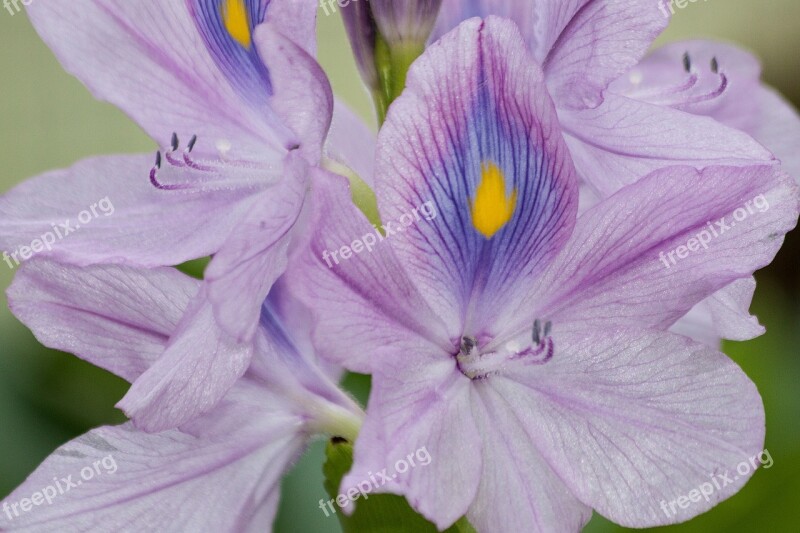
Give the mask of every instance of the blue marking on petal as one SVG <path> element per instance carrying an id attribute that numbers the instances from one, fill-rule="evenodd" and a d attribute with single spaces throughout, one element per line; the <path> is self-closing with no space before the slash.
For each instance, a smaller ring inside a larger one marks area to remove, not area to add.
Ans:
<path id="1" fill-rule="evenodd" d="M 402 260 L 407 260 L 418 282 L 430 286 L 429 292 L 449 299 L 440 305 L 459 310 L 468 334 L 480 335 L 511 300 L 521 297 L 566 241 L 574 224 L 576 191 L 574 173 L 558 127 L 556 115 L 539 74 L 518 72 L 521 61 L 507 60 L 509 49 L 500 38 L 485 34 L 480 26 L 476 56 L 467 64 L 456 53 L 434 52 L 430 62 L 447 57 L 453 64 L 436 63 L 435 71 L 442 80 L 438 86 L 430 84 L 429 70 L 416 70 L 409 81 L 419 100 L 400 99 L 384 130 L 394 151 L 379 155 L 398 174 L 389 176 L 399 184 L 382 188 L 382 212 L 394 220 L 414 206 L 433 200 L 439 216 L 428 224 L 416 224 L 405 231 L 406 242 L 397 244 Z M 475 202 L 487 169 L 495 168 L 505 190 L 483 191 L 484 199 L 503 198 L 499 205 L 508 212 L 497 215 L 502 224 L 475 224 Z M 523 49 L 520 38 L 512 50 Z M 420 108 L 419 98 L 431 103 Z M 424 111 L 418 117 L 413 106 Z"/>
<path id="2" fill-rule="evenodd" d="M 276 310 L 273 302 L 268 298 L 262 306 L 260 321 L 261 326 L 265 331 L 273 343 L 279 348 L 278 352 L 280 356 L 284 357 L 284 361 L 289 364 L 295 364 L 303 359 L 298 349 L 279 317 L 279 311 Z"/>
<path id="3" fill-rule="evenodd" d="M 285 289 L 279 281 L 271 290 L 261 309 L 260 324 L 261 330 L 268 347 L 268 353 L 258 353 L 254 359 L 251 370 L 259 374 L 258 367 L 269 382 L 285 389 L 300 385 L 304 389 L 340 405 L 344 397 L 317 361 L 313 348 L 308 341 L 299 340 L 295 335 L 303 335 L 308 339 L 306 331 L 293 331 L 291 323 L 297 324 L 298 317 L 308 312 L 294 300 L 289 306 L 282 302 L 293 297 L 285 293 Z"/>
<path id="4" fill-rule="evenodd" d="M 265 21 L 266 14 L 271 0 L 187 0 L 188 5 L 200 33 L 217 65 L 227 77 L 232 86 L 245 98 L 257 105 L 261 105 L 273 94 L 273 90 L 269 72 L 264 64 L 252 39 L 255 27 Z M 240 13 L 239 8 L 244 8 Z M 241 26 L 246 23 L 246 28 Z"/>

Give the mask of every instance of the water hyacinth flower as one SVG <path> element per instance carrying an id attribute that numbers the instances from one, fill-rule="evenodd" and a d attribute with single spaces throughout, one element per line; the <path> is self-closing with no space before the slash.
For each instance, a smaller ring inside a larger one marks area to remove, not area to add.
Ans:
<path id="1" fill-rule="evenodd" d="M 655 171 L 577 216 L 578 176 L 562 134 L 556 108 L 546 89 L 547 76 L 525 51 L 526 43 L 513 22 L 492 17 L 469 20 L 431 46 L 410 70 L 406 92 L 392 105 L 378 141 L 375 187 L 383 220 L 397 220 L 430 200 L 439 214 L 394 233 L 371 252 L 328 266 L 322 254 L 373 229 L 352 205 L 346 185 L 331 180 L 314 190 L 315 231 L 301 265 L 289 272 L 288 282 L 306 302 L 313 302 L 314 341 L 334 363 L 374 376 L 367 417 L 355 448 L 355 464 L 340 488 L 343 492 L 410 451 L 426 446 L 435 461 L 378 490 L 404 495 L 415 509 L 443 530 L 465 514 L 478 531 L 578 531 L 595 511 L 630 528 L 686 521 L 737 492 L 749 478 L 745 475 L 692 506 L 666 514 L 661 505 L 707 481 L 709 473 L 724 471 L 764 449 L 764 408 L 756 388 L 736 364 L 721 352 L 665 330 L 697 303 L 770 262 L 800 212 L 799 187 L 773 164 L 745 167 L 713 166 L 701 171 L 684 165 Z M 719 235 L 706 252 L 689 255 L 667 270 L 659 260 L 659 252 L 684 243 L 710 220 L 729 215 L 756 195 L 763 195 L 771 207 Z"/>
<path id="2" fill-rule="evenodd" d="M 749 72 L 742 79 L 732 74 L 738 67 L 722 45 L 714 73 L 708 45 L 691 59 L 693 72 L 687 74 L 682 52 L 676 56 L 674 45 L 668 53 L 674 61 L 645 62 L 646 72 L 637 67 L 656 37 L 665 29 L 669 20 L 659 8 L 659 3 L 648 0 L 532 0 L 528 1 L 480 0 L 473 2 L 444 0 L 433 38 L 437 38 L 468 17 L 494 15 L 509 17 L 519 25 L 531 53 L 543 69 L 548 90 L 556 106 L 563 133 L 580 177 L 602 196 L 607 196 L 653 171 L 670 165 L 685 164 L 701 168 L 714 164 L 745 166 L 757 161 L 768 163 L 775 160 L 769 145 L 765 147 L 737 127 L 736 120 L 717 122 L 717 116 L 699 112 L 687 104 L 721 98 L 730 101 L 729 116 L 745 117 L 742 96 L 722 96 L 728 91 L 754 85 Z M 767 107 L 762 110 L 761 128 L 777 131 L 785 130 L 790 121 L 796 122 L 796 115 Z M 660 100 L 618 90 L 619 84 L 632 78 L 660 96 Z M 710 75 L 692 91 L 681 89 L 695 78 L 700 69 L 707 69 Z M 655 65 L 663 71 L 651 80 Z M 757 139 L 767 141 L 771 135 L 757 135 Z"/>
<path id="3" fill-rule="evenodd" d="M 10 252 L 52 230 L 105 197 L 115 205 L 115 215 L 94 220 L 91 226 L 76 228 L 44 253 L 80 265 L 110 262 L 148 267 L 176 265 L 192 259 L 214 255 L 206 271 L 204 288 L 193 302 L 162 357 L 143 373 L 120 405 L 143 429 L 160 430 L 175 426 L 212 407 L 246 369 L 251 359 L 261 305 L 272 284 L 286 267 L 287 251 L 297 233 L 310 177 L 322 163 L 324 143 L 332 156 L 355 167 L 371 165 L 368 133 L 360 143 L 354 142 L 367 128 L 345 110 L 339 109 L 338 118 L 347 135 L 339 141 L 328 136 L 334 108 L 330 84 L 314 57 L 316 4 L 291 0 L 191 0 L 184 2 L 78 0 L 71 2 L 36 1 L 28 9 L 33 25 L 67 70 L 82 80 L 97 98 L 111 102 L 127 113 L 163 148 L 156 154 L 102 157 L 82 161 L 69 169 L 50 172 L 20 185 L 0 199 L 0 248 Z"/>
<path id="4" fill-rule="evenodd" d="M 319 364 L 307 341 L 305 312 L 279 285 L 264 304 L 259 323 L 253 365 L 213 410 L 179 428 L 150 435 L 130 424 L 98 428 L 60 447 L 19 487 L 0 504 L 0 529 L 42 531 L 267 531 L 276 513 L 282 476 L 300 455 L 313 435 L 323 433 L 354 438 L 363 415 L 359 407 L 334 384 L 338 374 Z M 132 382 L 154 364 L 199 289 L 201 283 L 170 268 L 146 270 L 122 266 L 100 265 L 82 268 L 37 258 L 23 266 L 8 293 L 12 311 L 45 345 L 73 353 Z M 40 492 L 40 501 L 34 509 L 20 507 L 20 501 Z M 86 475 L 98 463 L 115 466 Z"/>
<path id="5" fill-rule="evenodd" d="M 740 490 L 752 471 L 685 510 L 668 504 L 763 449 L 765 414 L 756 388 L 735 364 L 716 350 L 668 332 L 714 299 L 717 304 L 695 335 L 751 336 L 752 272 L 770 261 L 798 215 L 798 188 L 759 146 L 759 157 L 665 158 L 619 189 L 579 206 L 579 187 L 591 184 L 573 149 L 567 117 L 588 117 L 619 95 L 719 123 L 736 109 L 693 104 L 706 80 L 663 101 L 662 79 L 624 85 L 658 23 L 645 11 L 622 16 L 620 1 L 504 2 L 505 15 L 528 11 L 530 27 L 497 18 L 468 21 L 430 47 L 409 76 L 409 88 L 393 107 L 381 135 L 376 186 L 386 239 L 354 208 L 344 179 L 324 171 L 324 153 L 370 168 L 372 152 L 350 128 L 344 141 L 331 135 L 331 91 L 314 58 L 313 18 L 306 0 L 189 0 L 176 4 L 101 0 L 77 3 L 86 12 L 52 4 L 34 21 L 42 34 L 70 40 L 59 56 L 79 77 L 90 79 L 87 57 L 136 89 L 129 96 L 108 80 L 86 81 L 98 95 L 120 102 L 163 146 L 154 160 L 134 155 L 129 169 L 112 157 L 97 171 L 94 160 L 41 178 L 0 201 L 10 242 L 96 202 L 107 182 L 116 183 L 124 224 L 103 223 L 92 237 L 76 234 L 51 254 L 67 263 L 36 259 L 23 267 L 9 295 L 15 313 L 48 346 L 77 353 L 135 383 L 122 405 L 135 423 L 96 430 L 60 448 L 0 508 L 0 529 L 29 526 L 34 530 L 265 530 L 274 517 L 279 479 L 314 434 L 341 436 L 358 443 L 355 466 L 341 486 L 343 494 L 413 450 L 431 450 L 429 464 L 381 487 L 401 495 L 442 529 L 465 514 L 479 531 L 578 531 L 594 509 L 623 525 L 646 526 L 686 520 Z M 411 34 L 413 53 L 401 56 L 387 101 L 398 97 L 409 61 L 420 52 L 434 15 L 421 9 L 417 28 L 405 8 L 437 2 L 375 2 L 381 12 L 371 13 L 378 67 L 391 64 Z M 14 505 L 57 479 L 114 458 L 115 470 L 56 497 L 41 512 L 17 514 Z M 331 363 L 374 375 L 369 419 L 359 438 L 362 412 L 336 385 Z M 716 219 L 738 221 L 715 234 L 707 249 L 664 268 L 661 255 L 683 245 Z M 203 283 L 162 267 L 199 250 L 214 256 Z M 325 254 L 363 235 L 381 239 L 374 249 L 331 263 Z M 169 119 L 192 123 L 157 134 L 148 129 Z M 768 208 L 735 215 L 757 197 Z M 460 2 L 462 12 L 496 2 Z M 691 58 L 680 56 L 681 72 L 692 74 Z M 753 142 L 731 128 L 712 131 Z M 127 182 L 145 175 L 146 193 Z M 718 61 L 707 60 L 712 75 L 722 72 Z M 602 130 L 604 113 L 592 125 Z"/>
<path id="6" fill-rule="evenodd" d="M 775 91 L 760 82 L 760 66 L 757 59 L 747 52 L 728 44 L 711 41 L 681 41 L 658 48 L 627 73 L 610 84 L 607 93 L 658 106 L 662 106 L 699 116 L 705 116 L 750 135 L 774 154 L 780 161 L 783 170 L 800 181 L 800 161 L 796 147 L 800 141 L 800 118 L 795 110 Z M 718 347 L 721 338 L 743 341 L 757 337 L 766 331 L 748 311 L 757 285 L 753 277 L 735 282 L 699 304 L 674 326 L 673 330 Z M 601 189 L 610 193 L 625 183 L 616 181 L 620 175 L 614 172 L 614 163 L 608 166 L 595 156 L 590 155 L 582 161 L 595 177 L 595 182 L 602 182 Z M 588 151 L 578 148 L 574 152 L 577 165 Z M 606 138 L 609 130 L 605 128 L 597 133 Z"/>
<path id="7" fill-rule="evenodd" d="M 775 154 L 786 172 L 800 181 L 800 155 L 795 148 L 800 142 L 800 118 L 794 109 L 778 92 L 760 81 L 761 65 L 752 54 L 733 45 L 716 41 L 694 40 L 671 43 L 655 50 L 628 72 L 610 85 L 609 92 L 653 104 L 667 106 L 697 115 L 709 116 L 726 125 L 748 133 Z"/>
<path id="8" fill-rule="evenodd" d="M 680 163 L 702 168 L 711 164 L 747 165 L 757 161 L 768 163 L 778 158 L 786 171 L 800 180 L 800 169 L 794 148 L 800 140 L 800 121 L 795 111 L 782 98 L 759 82 L 759 66 L 752 56 L 726 44 L 703 41 L 670 44 L 641 59 L 668 21 L 655 2 L 603 0 L 505 2 L 500 0 L 483 0 L 467 3 L 456 0 L 444 0 L 434 39 L 468 17 L 494 14 L 512 19 L 519 26 L 530 52 L 544 70 L 547 86 L 554 101 L 565 139 L 580 178 L 588 185 L 582 198 L 594 202 L 594 195 L 606 197 L 655 170 Z M 749 312 L 756 280 L 740 280 L 705 301 L 675 325 L 674 330 L 717 347 L 721 338 L 742 341 L 759 336 L 765 330 Z"/>

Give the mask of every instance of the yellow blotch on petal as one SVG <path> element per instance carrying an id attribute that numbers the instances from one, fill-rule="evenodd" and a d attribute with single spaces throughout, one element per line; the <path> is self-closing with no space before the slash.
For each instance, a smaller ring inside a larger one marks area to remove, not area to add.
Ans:
<path id="1" fill-rule="evenodd" d="M 248 49 L 252 46 L 252 39 L 248 15 L 245 3 L 245 0 L 224 0 L 222 7 L 222 16 L 224 23 L 226 29 L 232 38 L 245 48 Z"/>
<path id="2" fill-rule="evenodd" d="M 474 228 L 486 238 L 490 239 L 509 222 L 515 211 L 517 199 L 517 190 L 513 190 L 510 196 L 506 194 L 506 186 L 504 174 L 498 166 L 491 162 L 484 162 L 481 167 L 481 179 L 470 205 L 470 211 Z"/>

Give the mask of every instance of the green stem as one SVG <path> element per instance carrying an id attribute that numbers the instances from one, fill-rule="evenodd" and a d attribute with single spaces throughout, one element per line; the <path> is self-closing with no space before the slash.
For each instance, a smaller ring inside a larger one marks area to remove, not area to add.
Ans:
<path id="1" fill-rule="evenodd" d="M 424 44 L 400 44 L 391 46 L 382 37 L 378 35 L 375 47 L 375 60 L 380 86 L 373 94 L 379 122 L 381 126 L 385 120 L 390 104 L 404 91 L 408 71 L 411 65 L 424 51 Z"/>

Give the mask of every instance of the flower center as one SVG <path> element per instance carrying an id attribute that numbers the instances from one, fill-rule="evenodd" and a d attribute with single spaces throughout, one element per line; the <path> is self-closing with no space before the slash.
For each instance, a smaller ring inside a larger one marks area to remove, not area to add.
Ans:
<path id="1" fill-rule="evenodd" d="M 493 375 L 511 372 L 525 366 L 545 364 L 554 356 L 554 343 L 550 333 L 552 324 L 548 321 L 543 324 L 538 319 L 534 321 L 530 345 L 522 346 L 512 341 L 507 343 L 497 350 L 482 352 L 477 340 L 471 336 L 462 336 L 460 350 L 456 356 L 457 366 L 464 375 L 473 380 L 481 380 Z"/>
<path id="2" fill-rule="evenodd" d="M 162 191 L 197 192 L 220 191 L 229 191 L 235 189 L 257 189 L 264 188 L 278 181 L 281 171 L 274 164 L 230 159 L 227 155 L 231 147 L 229 140 L 219 140 L 216 145 L 218 155 L 217 159 L 196 159 L 193 151 L 198 140 L 194 135 L 183 150 L 180 150 L 180 141 L 177 134 L 173 133 L 169 149 L 157 151 L 155 163 L 150 172 L 150 183 L 156 188 Z"/>

